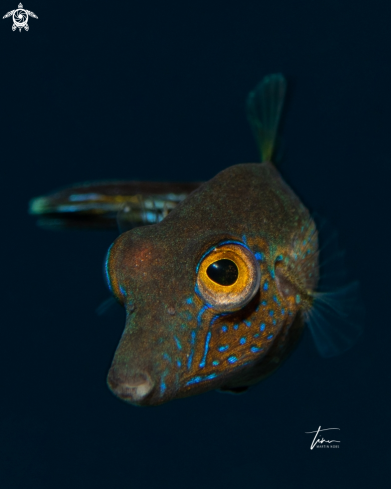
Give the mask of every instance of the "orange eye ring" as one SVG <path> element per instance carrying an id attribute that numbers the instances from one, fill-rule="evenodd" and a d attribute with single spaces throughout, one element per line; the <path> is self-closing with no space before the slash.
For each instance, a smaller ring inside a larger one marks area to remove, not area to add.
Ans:
<path id="1" fill-rule="evenodd" d="M 196 289 L 201 298 L 209 305 L 213 308 L 219 311 L 232 311 L 241 309 L 252 299 L 259 288 L 260 282 L 260 267 L 254 255 L 246 246 L 236 242 L 227 242 L 217 246 L 203 257 L 198 267 Z M 207 272 L 209 266 L 221 260 L 230 260 L 237 266 L 238 274 L 236 281 L 230 285 L 222 285 L 212 280 Z"/>

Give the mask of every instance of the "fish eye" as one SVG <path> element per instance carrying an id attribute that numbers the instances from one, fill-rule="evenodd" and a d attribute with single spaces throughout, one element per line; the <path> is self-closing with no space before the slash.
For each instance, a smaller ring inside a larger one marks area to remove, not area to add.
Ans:
<path id="1" fill-rule="evenodd" d="M 204 301 L 213 308 L 220 311 L 229 311 L 238 310 L 245 306 L 254 296 L 259 289 L 260 279 L 260 267 L 253 253 L 242 243 L 229 241 L 221 243 L 210 250 L 202 257 L 197 269 L 197 292 Z"/>
<path id="2" fill-rule="evenodd" d="M 237 280 L 239 274 L 237 266 L 234 261 L 226 259 L 221 259 L 209 265 L 206 271 L 209 278 L 216 283 L 223 286 L 229 286 L 234 284 Z"/>

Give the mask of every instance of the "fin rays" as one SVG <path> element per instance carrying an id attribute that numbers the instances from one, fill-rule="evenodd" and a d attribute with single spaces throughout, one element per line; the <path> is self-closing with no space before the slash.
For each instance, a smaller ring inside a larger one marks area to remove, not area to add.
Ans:
<path id="1" fill-rule="evenodd" d="M 282 74 L 273 74 L 265 77 L 247 97 L 247 116 L 254 133 L 260 151 L 261 161 L 271 161 L 274 153 L 278 127 L 285 97 L 286 91 L 286 81 Z"/>
<path id="2" fill-rule="evenodd" d="M 306 313 L 306 320 L 319 353 L 324 357 L 330 357 L 338 355 L 351 348 L 357 341 L 363 332 L 364 310 L 358 299 L 359 293 L 359 282 L 354 282 L 333 292 L 315 293 L 314 299 L 314 304 L 311 310 Z"/>

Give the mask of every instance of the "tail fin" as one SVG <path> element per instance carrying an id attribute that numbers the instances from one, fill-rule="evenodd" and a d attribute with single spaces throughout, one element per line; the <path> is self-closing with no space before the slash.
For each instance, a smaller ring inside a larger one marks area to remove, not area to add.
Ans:
<path id="1" fill-rule="evenodd" d="M 263 78 L 262 80 L 247 97 L 247 117 L 252 128 L 259 147 L 261 161 L 271 161 L 274 154 L 277 132 L 286 92 L 286 81 L 282 74 L 272 74 Z"/>

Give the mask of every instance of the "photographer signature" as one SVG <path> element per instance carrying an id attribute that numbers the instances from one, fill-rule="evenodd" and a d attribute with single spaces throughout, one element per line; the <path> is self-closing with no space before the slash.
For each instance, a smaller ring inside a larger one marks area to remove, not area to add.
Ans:
<path id="1" fill-rule="evenodd" d="M 320 425 L 317 431 L 307 432 L 304 433 L 315 433 L 315 436 L 313 440 L 310 448 L 311 450 L 315 447 L 317 443 L 321 444 L 326 443 L 340 443 L 339 441 L 335 440 L 326 440 L 322 438 L 319 438 L 317 439 L 319 432 L 328 430 L 332 430 L 334 429 L 339 430 L 339 428 L 335 428 L 321 429 L 321 427 Z"/>

